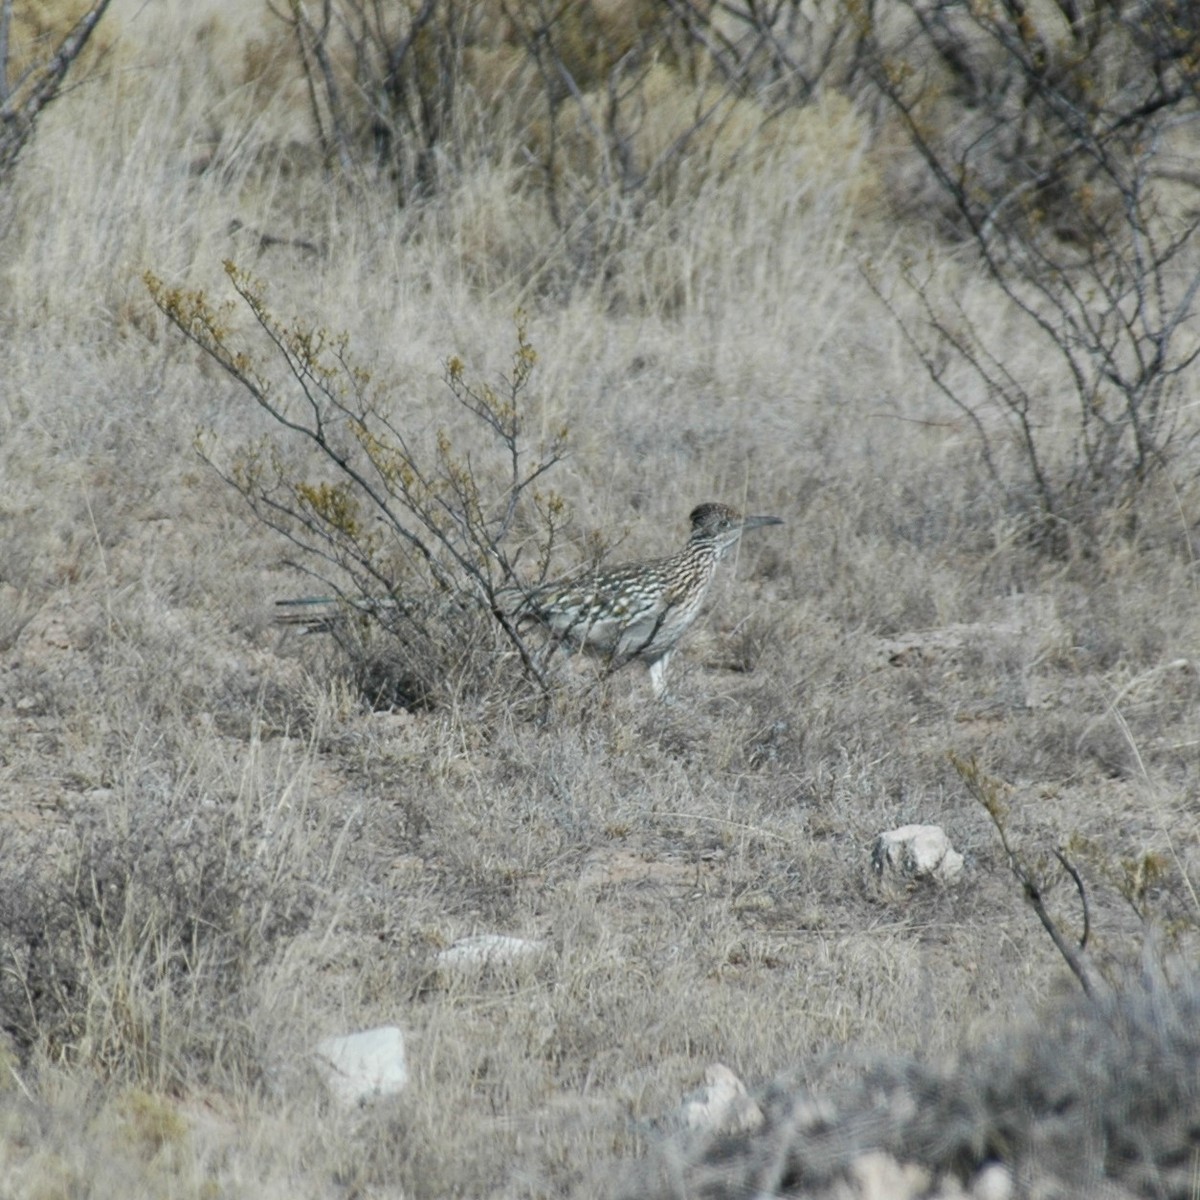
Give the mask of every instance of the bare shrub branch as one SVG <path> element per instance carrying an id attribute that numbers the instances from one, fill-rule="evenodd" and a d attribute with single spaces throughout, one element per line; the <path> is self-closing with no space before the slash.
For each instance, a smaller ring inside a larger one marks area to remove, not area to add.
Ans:
<path id="1" fill-rule="evenodd" d="M 450 686 L 481 690 L 495 663 L 494 631 L 516 653 L 525 676 L 544 698 L 549 688 L 544 673 L 496 593 L 512 582 L 522 546 L 534 545 L 539 578 L 544 578 L 566 507 L 556 493 L 540 490 L 544 477 L 565 455 L 567 429 L 554 430 L 545 444 L 531 449 L 525 438 L 524 401 L 537 358 L 519 313 L 512 365 L 499 387 L 469 381 L 461 359 L 447 361 L 443 380 L 454 405 L 468 420 L 418 434 L 407 426 L 399 399 L 353 359 L 347 336 L 277 318 L 267 306 L 263 285 L 227 262 L 227 275 L 241 304 L 249 313 L 268 354 L 262 359 L 232 329 L 233 308 L 213 306 L 203 293 L 171 288 L 148 273 L 146 283 L 157 306 L 180 331 L 219 364 L 285 436 L 244 447 L 228 461 L 211 437 L 200 437 L 200 453 L 245 498 L 258 518 L 300 550 L 299 566 L 326 582 L 358 621 L 345 625 L 347 647 L 368 650 L 357 631 L 362 622 L 382 629 L 399 674 L 388 702 L 430 704 L 445 696 Z M 311 476 L 312 454 L 297 460 L 295 452 L 315 452 L 318 474 Z"/>
<path id="2" fill-rule="evenodd" d="M 1055 848 L 1054 855 L 1073 882 L 1080 897 L 1083 916 L 1083 929 L 1079 940 L 1071 941 L 1049 910 L 1044 897 L 1049 883 L 1042 871 L 1014 848 L 1009 838 L 1007 824 L 1007 809 L 1000 795 L 1000 783 L 985 774 L 974 757 L 963 758 L 951 752 L 950 761 L 969 792 L 984 808 L 996 829 L 1010 871 L 1021 886 L 1023 896 L 1030 905 L 1060 954 L 1088 996 L 1096 996 L 1108 986 L 1086 950 L 1090 921 L 1086 892 L 1081 877 L 1061 849 Z"/>
<path id="3" fill-rule="evenodd" d="M 28 68 L 14 81 L 11 77 L 12 68 L 10 33 L 13 0 L 1 0 L 0 5 L 0 180 L 8 173 L 31 136 L 40 113 L 56 98 L 67 74 L 84 49 L 108 7 L 110 0 L 97 0 L 62 38 L 52 54 L 43 61 Z"/>

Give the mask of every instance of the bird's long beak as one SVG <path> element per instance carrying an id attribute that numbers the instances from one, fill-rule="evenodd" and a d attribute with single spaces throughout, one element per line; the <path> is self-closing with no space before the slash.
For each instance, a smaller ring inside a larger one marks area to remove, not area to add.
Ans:
<path id="1" fill-rule="evenodd" d="M 742 522 L 742 527 L 743 531 L 754 528 L 769 525 L 782 524 L 783 520 L 775 516 L 763 515 L 745 516 Z"/>

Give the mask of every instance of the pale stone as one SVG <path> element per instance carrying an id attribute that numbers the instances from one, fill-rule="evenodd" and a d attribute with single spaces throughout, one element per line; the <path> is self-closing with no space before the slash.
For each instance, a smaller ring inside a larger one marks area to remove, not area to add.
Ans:
<path id="1" fill-rule="evenodd" d="M 930 880 L 942 884 L 949 883 L 962 872 L 964 864 L 963 856 L 955 850 L 945 832 L 938 826 L 912 824 L 879 835 L 873 851 L 873 863 L 877 873 L 914 881 Z"/>
<path id="2" fill-rule="evenodd" d="M 437 965 L 444 969 L 468 974 L 486 969 L 509 967 L 538 960 L 547 953 L 548 947 L 544 941 L 494 934 L 481 934 L 460 939 L 436 956 Z"/>
<path id="3" fill-rule="evenodd" d="M 344 1104 L 351 1106 L 401 1091 L 407 1083 L 408 1075 L 402 1030 L 394 1026 L 386 1026 L 345 1036 L 327 1038 L 317 1045 L 315 1053 L 331 1090 Z"/>
<path id="4" fill-rule="evenodd" d="M 684 1126 L 693 1132 L 718 1133 L 734 1133 L 755 1129 L 763 1123 L 764 1118 L 760 1108 L 748 1094 L 744 1085 L 735 1073 L 723 1064 L 717 1063 L 706 1068 L 704 1085 L 685 1099 L 681 1107 L 681 1114 Z"/>
<path id="5" fill-rule="evenodd" d="M 901 1163 L 887 1153 L 880 1151 L 871 1151 L 857 1158 L 851 1166 L 849 1173 L 856 1190 L 857 1200 L 913 1200 L 917 1197 L 925 1195 L 931 1183 L 930 1173 L 919 1165 Z"/>
<path id="6" fill-rule="evenodd" d="M 978 1172 L 971 1183 L 970 1194 L 972 1200 L 1011 1200 L 1015 1193 L 1014 1183 L 1010 1170 L 998 1163 L 991 1163 Z"/>

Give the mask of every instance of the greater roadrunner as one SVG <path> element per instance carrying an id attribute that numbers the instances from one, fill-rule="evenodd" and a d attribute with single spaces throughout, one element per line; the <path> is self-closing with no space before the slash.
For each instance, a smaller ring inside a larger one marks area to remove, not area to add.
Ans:
<path id="1" fill-rule="evenodd" d="M 727 505 L 705 502 L 690 513 L 692 533 L 680 553 L 663 559 L 623 564 L 526 589 L 505 586 L 494 594 L 500 611 L 519 624 L 533 620 L 551 633 L 553 646 L 564 645 L 607 659 L 611 671 L 637 659 L 647 664 L 655 697 L 664 696 L 666 668 L 674 649 L 698 615 L 720 560 L 733 548 L 747 529 L 783 523 L 775 516 L 744 516 Z M 276 616 L 277 623 L 303 626 L 309 632 L 329 632 L 354 613 L 385 620 L 421 615 L 420 604 L 388 598 L 320 596 L 277 601 L 277 605 L 288 610 Z"/>
<path id="2" fill-rule="evenodd" d="M 680 553 L 663 559 L 624 564 L 540 586 L 526 592 L 508 587 L 496 596 L 512 617 L 535 620 L 549 630 L 556 641 L 607 659 L 614 670 L 638 658 L 647 665 L 656 699 L 666 694 L 665 671 L 675 647 L 697 617 L 720 560 L 735 546 L 744 532 L 752 528 L 783 523 L 775 516 L 745 516 L 723 504 L 703 503 L 690 513 L 692 533 Z"/>

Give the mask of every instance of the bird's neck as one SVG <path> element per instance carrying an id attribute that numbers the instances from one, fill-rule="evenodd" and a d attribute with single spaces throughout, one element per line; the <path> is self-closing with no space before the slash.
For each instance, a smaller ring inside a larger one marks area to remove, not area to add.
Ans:
<path id="1" fill-rule="evenodd" d="M 709 538 L 700 538 L 689 541 L 679 557 L 682 561 L 700 566 L 714 567 L 722 556 L 722 549 Z"/>

